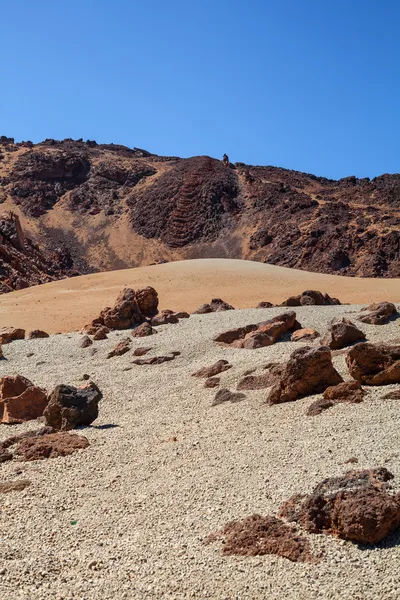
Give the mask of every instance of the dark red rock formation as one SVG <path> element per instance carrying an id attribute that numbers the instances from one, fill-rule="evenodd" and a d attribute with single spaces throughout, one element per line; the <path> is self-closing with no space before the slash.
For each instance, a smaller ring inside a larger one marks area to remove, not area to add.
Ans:
<path id="1" fill-rule="evenodd" d="M 180 353 L 181 352 L 176 351 L 175 352 L 171 352 L 170 354 L 162 356 L 156 356 L 145 359 L 138 358 L 132 361 L 134 364 L 139 365 L 157 365 L 161 364 L 165 362 L 169 362 L 175 359 Z"/>
<path id="2" fill-rule="evenodd" d="M 234 307 L 229 304 L 223 300 L 219 298 L 213 298 L 209 304 L 204 304 L 199 307 L 193 314 L 206 314 L 214 312 L 218 312 L 230 310 L 234 310 Z"/>
<path id="3" fill-rule="evenodd" d="M 307 412 L 307 416 L 315 416 L 337 404 L 345 402 L 352 403 L 361 403 L 366 393 L 359 382 L 354 380 L 340 383 L 335 386 L 328 387 L 323 394 L 323 398 L 317 400 L 311 404 Z"/>
<path id="4" fill-rule="evenodd" d="M 133 330 L 131 334 L 133 338 L 134 337 L 145 337 L 156 334 L 157 332 L 148 322 L 144 322 Z"/>
<path id="5" fill-rule="evenodd" d="M 293 307 L 307 305 L 340 305 L 340 301 L 336 298 L 332 298 L 326 293 L 324 294 L 318 291 L 312 290 L 308 290 L 299 295 L 290 297 L 282 303 L 282 306 L 288 306 Z"/>
<path id="6" fill-rule="evenodd" d="M 41 330 L 33 330 L 27 335 L 28 339 L 33 339 L 48 338 L 49 336 L 50 335 L 46 332 Z"/>
<path id="7" fill-rule="evenodd" d="M 234 403 L 242 401 L 246 398 L 245 394 L 231 391 L 228 389 L 224 388 L 219 390 L 216 394 L 212 403 L 212 407 L 218 405 L 222 403 L 229 402 Z"/>
<path id="8" fill-rule="evenodd" d="M 384 385 L 400 383 L 400 345 L 360 343 L 351 348 L 346 356 L 346 360 L 351 376 L 362 384 L 371 385 Z"/>
<path id="9" fill-rule="evenodd" d="M 328 346 L 331 350 L 335 350 L 343 348 L 366 339 L 364 333 L 359 329 L 348 319 L 344 317 L 338 320 L 334 320 L 331 324 L 327 332 L 321 341 L 322 345 Z"/>
<path id="10" fill-rule="evenodd" d="M 300 341 L 304 342 L 307 341 L 311 341 L 319 337 L 320 335 L 317 331 L 311 328 L 303 328 L 295 331 L 294 332 L 291 336 L 291 341 L 296 342 Z"/>
<path id="11" fill-rule="evenodd" d="M 0 329 L 0 344 L 7 344 L 13 341 L 20 340 L 25 338 L 25 330 L 23 329 L 11 327 L 4 327 Z"/>
<path id="12" fill-rule="evenodd" d="M 117 356 L 121 356 L 129 351 L 131 346 L 131 342 L 130 338 L 126 338 L 117 343 L 117 344 L 114 349 L 107 354 L 107 358 L 111 358 Z"/>
<path id="13" fill-rule="evenodd" d="M 208 378 L 212 377 L 232 368 L 232 365 L 226 360 L 221 359 L 212 365 L 208 367 L 204 367 L 192 374 L 193 376 L 197 377 Z"/>
<path id="14" fill-rule="evenodd" d="M 388 323 L 391 319 L 398 315 L 396 307 L 393 303 L 387 302 L 382 302 L 378 303 L 374 303 L 361 310 L 366 314 L 360 314 L 358 318 L 362 322 L 370 324 L 381 325 Z"/>
<path id="15" fill-rule="evenodd" d="M 300 324 L 296 320 L 296 313 L 292 311 L 276 316 L 269 320 L 256 324 L 252 324 L 224 332 L 214 337 L 214 341 L 223 344 L 227 344 L 237 348 L 253 349 L 271 345 L 279 341 L 282 336 L 288 332 L 301 328 Z"/>
<path id="16" fill-rule="evenodd" d="M 25 461 L 42 460 L 48 458 L 55 458 L 70 455 L 78 450 L 83 449 L 89 446 L 89 442 L 87 438 L 83 436 L 60 431 L 52 434 L 46 434 L 42 436 L 28 438 L 20 442 L 15 452 L 19 459 Z"/>
<path id="17" fill-rule="evenodd" d="M 48 401 L 46 392 L 21 375 L 15 376 L 6 376 L 0 379 L 0 419 L 2 423 L 15 424 L 41 417 Z"/>

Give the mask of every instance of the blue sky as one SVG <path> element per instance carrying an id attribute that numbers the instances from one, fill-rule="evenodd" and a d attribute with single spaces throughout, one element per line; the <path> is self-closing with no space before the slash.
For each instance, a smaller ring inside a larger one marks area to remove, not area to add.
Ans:
<path id="1" fill-rule="evenodd" d="M 15 0 L 2 3 L 0 94 L 0 133 L 20 140 L 73 137 L 138 146 L 159 154 L 187 156 L 204 154 L 219 157 L 226 151 L 232 161 L 276 165 L 336 178 L 352 175 L 373 177 L 385 172 L 399 172 L 400 108 L 400 3 L 394 0 L 190 0 L 112 0 Z"/>

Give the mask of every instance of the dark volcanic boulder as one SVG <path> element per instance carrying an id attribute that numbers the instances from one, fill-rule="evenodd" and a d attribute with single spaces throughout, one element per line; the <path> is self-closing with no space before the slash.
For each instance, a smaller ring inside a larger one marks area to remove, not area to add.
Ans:
<path id="1" fill-rule="evenodd" d="M 282 303 L 282 306 L 288 306 L 292 307 L 306 305 L 339 305 L 341 304 L 339 300 L 335 298 L 331 298 L 327 293 L 324 294 L 318 291 L 314 290 L 307 290 L 297 296 L 290 297 Z"/>
<path id="2" fill-rule="evenodd" d="M 49 337 L 49 334 L 46 332 L 41 330 L 35 329 L 37 330 L 33 330 L 27 335 L 28 339 L 32 339 L 47 338 Z"/>
<path id="3" fill-rule="evenodd" d="M 103 324 L 110 329 L 126 329 L 142 323 L 146 320 L 141 312 L 136 299 L 136 295 L 134 289 L 126 288 L 118 295 L 114 308 L 106 308 L 100 313 L 100 317 L 103 321 Z"/>
<path id="4" fill-rule="evenodd" d="M 361 310 L 366 314 L 360 314 L 358 318 L 362 322 L 370 324 L 381 325 L 388 323 L 390 319 L 399 314 L 398 313 L 396 307 L 393 303 L 387 302 L 382 302 L 378 303 L 374 303 Z"/>
<path id="5" fill-rule="evenodd" d="M 400 383 L 400 345 L 360 343 L 350 349 L 346 357 L 347 366 L 352 377 L 363 384 L 372 385 L 384 385 Z"/>
<path id="6" fill-rule="evenodd" d="M 230 310 L 234 310 L 234 307 L 229 304 L 221 299 L 215 298 L 208 304 L 201 305 L 193 314 L 206 314 L 214 312 L 218 312 Z"/>
<path id="7" fill-rule="evenodd" d="M 365 334 L 352 323 L 349 319 L 343 317 L 339 320 L 334 320 L 331 324 L 327 332 L 321 341 L 321 345 L 328 346 L 331 350 L 335 350 L 343 348 L 360 341 L 365 340 Z"/>
<path id="8" fill-rule="evenodd" d="M 154 316 L 158 313 L 158 305 L 159 301 L 157 291 L 152 287 L 149 286 L 147 287 L 136 291 L 136 300 L 140 310 L 143 315 L 150 318 Z"/>
<path id="9" fill-rule="evenodd" d="M 108 327 L 104 326 L 100 326 L 96 331 L 93 336 L 93 340 L 98 341 L 102 340 L 107 339 L 107 335 L 110 331 Z"/>
<path id="10" fill-rule="evenodd" d="M 329 348 L 324 346 L 318 347 L 309 347 L 305 346 L 294 351 L 286 365 L 279 380 L 270 391 L 267 401 L 270 405 L 279 403 L 295 401 L 299 398 L 313 394 L 322 393 L 327 387 L 336 385 L 343 381 L 342 378 L 333 366 L 331 352 Z"/>
<path id="11" fill-rule="evenodd" d="M 176 313 L 169 309 L 165 309 L 151 319 L 151 326 L 158 326 L 168 324 L 175 324 L 179 322 L 179 319 Z"/>
<path id="12" fill-rule="evenodd" d="M 57 386 L 50 395 L 48 404 L 44 412 L 46 424 L 57 430 L 68 430 L 73 429 L 79 426 L 89 426 L 98 416 L 98 404 L 102 397 L 102 394 L 97 386 L 92 382 L 79 388 L 62 384 Z"/>
<path id="13" fill-rule="evenodd" d="M 357 543 L 368 544 L 377 544 L 400 525 L 400 496 L 387 493 L 390 488 L 388 483 L 394 476 L 384 468 L 378 468 L 364 471 L 350 471 L 343 476 L 330 478 L 325 480 L 317 486 L 309 496 L 296 495 L 291 498 L 282 506 L 279 516 L 298 523 L 311 533 L 328 533 Z"/>
<path id="14" fill-rule="evenodd" d="M 214 341 L 225 344 L 229 344 L 236 348 L 253 349 L 271 345 L 278 341 L 287 332 L 295 330 L 302 326 L 296 321 L 296 313 L 292 311 L 278 315 L 269 320 L 256 324 L 252 324 L 222 333 L 214 337 Z"/>
<path id="15" fill-rule="evenodd" d="M 4 327 L 0 329 L 0 344 L 7 344 L 12 342 L 12 341 L 24 339 L 25 337 L 25 331 L 26 330 L 12 327 Z"/>

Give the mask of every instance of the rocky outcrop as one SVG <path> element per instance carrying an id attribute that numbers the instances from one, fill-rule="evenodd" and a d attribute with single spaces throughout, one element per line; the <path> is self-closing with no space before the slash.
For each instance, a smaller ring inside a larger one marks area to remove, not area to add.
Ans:
<path id="1" fill-rule="evenodd" d="M 324 346 L 318 347 L 309 347 L 305 346 L 294 351 L 291 355 L 282 373 L 279 381 L 274 385 L 269 394 L 266 402 L 271 405 L 286 402 L 291 402 L 308 395 L 324 392 L 327 387 L 336 385 L 342 382 L 342 378 L 333 366 L 331 352 L 329 348 Z"/>
<path id="2" fill-rule="evenodd" d="M 366 393 L 363 389 L 358 381 L 346 381 L 334 386 L 328 387 L 323 394 L 323 398 L 317 400 L 311 404 L 307 412 L 307 416 L 315 416 L 339 403 L 347 402 L 350 403 L 358 403 L 362 402 Z"/>
<path id="3" fill-rule="evenodd" d="M 214 312 L 218 312 L 230 310 L 234 310 L 234 307 L 229 304 L 223 300 L 219 298 L 213 298 L 209 304 L 204 304 L 200 306 L 197 310 L 195 310 L 193 314 L 206 314 Z"/>
<path id="4" fill-rule="evenodd" d="M 364 314 L 360 314 L 358 318 L 362 322 L 370 324 L 379 325 L 387 324 L 391 319 L 395 318 L 398 314 L 396 307 L 393 303 L 387 302 L 382 302 L 378 303 L 374 303 L 361 310 Z"/>
<path id="5" fill-rule="evenodd" d="M 4 327 L 0 329 L 0 345 L 5 344 L 11 343 L 12 341 L 24 339 L 25 337 L 25 331 L 26 330 L 12 327 Z"/>
<path id="6" fill-rule="evenodd" d="M 97 386 L 92 381 L 90 383 L 78 388 L 71 386 L 62 384 L 57 386 L 49 396 L 49 401 L 45 410 L 44 415 L 47 425 L 57 430 L 61 430 L 65 431 L 81 426 L 89 426 L 98 416 L 98 406 L 99 402 L 102 398 L 102 394 Z"/>
<path id="7" fill-rule="evenodd" d="M 390 487 L 388 483 L 394 476 L 384 468 L 363 471 L 350 471 L 343 476 L 330 478 L 325 480 L 317 486 L 309 496 L 298 495 L 291 498 L 282 507 L 279 516 L 299 524 L 310 533 L 326 533 L 361 544 L 374 544 L 378 543 L 400 526 L 400 497 L 389 493 Z"/>
<path id="8" fill-rule="evenodd" d="M 384 385 L 400 383 L 400 345 L 360 343 L 350 349 L 346 357 L 347 366 L 352 377 L 363 384 L 370 385 Z"/>
<path id="9" fill-rule="evenodd" d="M 319 291 L 312 290 L 308 290 L 303 292 L 297 296 L 290 297 L 282 303 L 282 306 L 287 306 L 291 307 L 311 305 L 339 305 L 341 304 L 339 300 L 335 298 L 331 298 L 327 293 L 322 293 Z"/>
<path id="10" fill-rule="evenodd" d="M 0 418 L 2 423 L 15 424 L 34 419 L 42 416 L 48 402 L 46 392 L 42 388 L 35 386 L 32 382 L 20 375 L 14 376 L 6 376 L 0 379 Z"/>
<path id="11" fill-rule="evenodd" d="M 208 378 L 213 377 L 232 368 L 232 365 L 226 360 L 221 359 L 212 365 L 208 367 L 204 367 L 192 374 L 192 376 L 204 378 Z"/>
<path id="12" fill-rule="evenodd" d="M 340 349 L 361 341 L 365 340 L 365 334 L 352 323 L 349 319 L 343 317 L 340 319 L 332 322 L 327 332 L 324 336 L 321 342 L 322 345 L 327 346 L 332 350 Z"/>
<path id="13" fill-rule="evenodd" d="M 220 382 L 220 378 L 218 377 L 212 377 L 205 380 L 204 387 L 207 388 L 214 388 L 219 386 Z"/>
<path id="14" fill-rule="evenodd" d="M 237 348 L 253 349 L 271 345 L 277 342 L 286 333 L 301 327 L 296 320 L 296 313 L 292 311 L 277 316 L 269 320 L 256 324 L 252 324 L 222 333 L 214 337 L 214 341 L 223 344 L 227 344 Z"/>
<path id="15" fill-rule="evenodd" d="M 398 389 L 393 390 L 390 392 L 389 392 L 382 397 L 385 399 L 389 399 L 400 400 L 400 388 L 396 388 Z"/>
<path id="16" fill-rule="evenodd" d="M 146 288 L 140 289 L 136 292 L 136 301 L 138 305 L 140 311 L 145 317 L 150 318 L 154 317 L 158 312 L 158 306 L 159 302 L 158 295 L 156 291 L 153 287 L 147 286 Z"/>
<path id="17" fill-rule="evenodd" d="M 35 329 L 37 330 L 33 330 L 27 335 L 28 339 L 35 339 L 48 338 L 49 336 L 50 335 L 46 332 L 41 330 Z"/>

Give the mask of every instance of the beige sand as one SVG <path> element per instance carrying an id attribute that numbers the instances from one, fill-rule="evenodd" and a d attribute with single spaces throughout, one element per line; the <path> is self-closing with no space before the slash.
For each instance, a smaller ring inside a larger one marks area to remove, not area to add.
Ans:
<path id="1" fill-rule="evenodd" d="M 97 315 L 103 307 L 113 304 L 121 288 L 125 286 L 136 288 L 150 285 L 156 288 L 160 297 L 161 308 L 192 311 L 214 297 L 220 297 L 237 308 L 255 307 L 260 301 L 281 302 L 289 296 L 297 294 L 307 289 L 316 289 L 337 297 L 344 303 L 367 303 L 383 300 L 400 301 L 400 279 L 350 278 L 302 271 L 248 261 L 228 259 L 196 259 L 138 268 L 100 273 L 60 281 L 0 296 L 0 322 L 2 326 L 11 325 L 29 329 L 40 328 L 52 333 L 77 330 Z"/>

